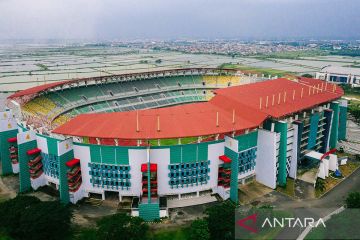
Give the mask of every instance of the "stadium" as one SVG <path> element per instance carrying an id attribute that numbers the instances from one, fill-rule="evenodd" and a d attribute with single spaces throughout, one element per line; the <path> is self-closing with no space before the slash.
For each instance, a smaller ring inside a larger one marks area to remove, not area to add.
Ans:
<path id="1" fill-rule="evenodd" d="M 8 110 L 0 114 L 0 148 L 3 174 L 19 173 L 20 193 L 47 185 L 57 188 L 63 203 L 75 203 L 83 198 L 98 196 L 104 199 L 116 196 L 120 202 L 130 202 L 132 215 L 149 220 L 167 216 L 168 208 L 194 205 L 214 201 L 218 198 L 229 199 L 238 202 L 239 185 L 253 178 L 260 183 L 273 189 L 285 185 L 288 178 L 296 178 L 297 168 L 315 161 L 323 168 L 318 174 L 336 170 L 338 164 L 329 156 L 339 140 L 345 139 L 346 127 L 347 101 L 341 98 L 344 93 L 340 86 L 320 80 L 300 77 L 291 80 L 283 78 L 267 79 L 231 69 L 201 68 L 190 68 L 137 73 L 70 80 L 42 85 L 17 92 L 7 99 Z"/>

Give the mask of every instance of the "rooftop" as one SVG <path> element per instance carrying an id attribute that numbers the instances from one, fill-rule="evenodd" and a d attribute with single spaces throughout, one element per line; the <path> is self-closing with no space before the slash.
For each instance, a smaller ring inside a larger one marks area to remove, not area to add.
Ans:
<path id="1" fill-rule="evenodd" d="M 301 78 L 296 81 L 292 81 L 285 79 L 279 79 L 216 90 L 215 95 L 210 101 L 202 103 L 195 103 L 163 108 L 124 112 L 87 114 L 82 114 L 52 131 L 54 133 L 72 136 L 126 139 L 153 139 L 176 138 L 211 135 L 221 133 L 228 133 L 258 127 L 267 117 L 279 118 L 340 98 L 343 94 L 343 90 L 337 86 L 317 79 Z"/>
<path id="2" fill-rule="evenodd" d="M 327 66 L 323 68 L 322 67 L 321 72 L 325 73 L 329 73 L 345 75 L 355 75 L 360 76 L 360 68 L 343 67 L 337 66 Z"/>

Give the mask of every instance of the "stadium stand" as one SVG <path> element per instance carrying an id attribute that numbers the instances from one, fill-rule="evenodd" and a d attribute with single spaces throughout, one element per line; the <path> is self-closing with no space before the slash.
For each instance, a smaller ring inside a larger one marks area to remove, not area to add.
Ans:
<path id="1" fill-rule="evenodd" d="M 31 116 L 38 116 L 44 121 L 51 123 L 51 128 L 59 126 L 77 115 L 92 112 L 110 112 L 129 111 L 139 109 L 157 108 L 185 103 L 207 101 L 211 99 L 214 95 L 211 90 L 240 84 L 240 76 L 216 76 L 184 75 L 172 76 L 167 76 L 140 80 L 126 81 L 111 83 L 80 86 L 47 93 L 47 94 L 36 97 L 22 106 L 22 111 Z"/>

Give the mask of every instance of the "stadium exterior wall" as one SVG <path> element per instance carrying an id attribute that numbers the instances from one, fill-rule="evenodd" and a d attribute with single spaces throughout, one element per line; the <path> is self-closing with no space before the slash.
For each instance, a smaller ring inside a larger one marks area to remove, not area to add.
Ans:
<path id="1" fill-rule="evenodd" d="M 339 139 L 343 139 L 346 132 L 346 102 L 342 100 L 330 102 L 280 119 L 269 119 L 257 128 L 237 136 L 228 135 L 223 139 L 212 141 L 181 145 L 140 147 L 132 146 L 104 146 L 78 142 L 77 138 L 60 139 L 55 136 L 47 136 L 37 133 L 18 123 L 17 135 L 20 172 L 20 188 L 21 192 L 44 185 L 54 184 L 60 192 L 61 201 L 65 203 L 70 202 L 74 203 L 92 193 L 101 194 L 104 200 L 106 191 L 118 192 L 120 201 L 124 196 L 139 197 L 141 204 L 141 213 L 146 215 L 147 208 L 151 213 L 158 208 L 159 197 L 168 197 L 180 199 L 185 196 L 199 197 L 201 192 L 217 193 L 225 199 L 229 198 L 237 203 L 238 183 L 251 176 L 255 176 L 259 182 L 271 188 L 276 188 L 276 184 L 285 185 L 288 177 L 296 178 L 296 171 L 301 159 L 304 158 L 304 152 L 312 150 L 324 153 L 325 149 L 333 148 Z M 1 121 L 1 137 L 8 129 L 8 123 L 15 121 L 14 116 L 9 112 L 8 116 Z M 40 171 L 30 169 L 32 163 L 37 161 L 31 154 L 40 154 L 41 158 Z M 4 136 L 0 142 L 0 147 L 6 151 L 8 139 Z M 9 162 L 8 154 L 1 154 L 1 162 Z M 322 135 L 330 130 L 330 140 Z M 152 196 L 149 202 L 141 201 L 148 196 Z M 35 172 L 40 175 L 34 177 Z"/>

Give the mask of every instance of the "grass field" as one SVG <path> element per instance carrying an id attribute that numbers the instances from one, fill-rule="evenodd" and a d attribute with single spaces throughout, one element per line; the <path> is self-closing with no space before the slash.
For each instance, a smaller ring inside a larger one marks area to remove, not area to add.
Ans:
<path id="1" fill-rule="evenodd" d="M 266 76 L 270 76 L 268 75 L 281 77 L 287 75 L 291 75 L 292 73 L 280 70 L 278 70 L 270 68 L 261 68 L 249 66 L 238 64 L 232 64 L 227 63 L 220 65 L 219 68 L 223 68 L 236 69 L 252 73 L 257 74 L 263 74 Z"/>
<path id="2" fill-rule="evenodd" d="M 189 237 L 189 233 L 190 231 L 189 227 L 180 227 L 176 228 L 169 228 L 171 229 L 166 228 L 162 228 L 154 231 L 150 231 L 149 235 L 149 239 L 160 240 L 186 240 L 190 239 Z"/>
<path id="3" fill-rule="evenodd" d="M 326 223 L 326 229 L 321 225 L 318 227 L 313 229 L 305 238 L 306 239 L 357 239 L 360 235 L 360 229 L 358 226 L 360 222 L 359 217 L 360 209 L 345 209 L 344 211 L 331 217 Z"/>
<path id="4" fill-rule="evenodd" d="M 289 51 L 266 54 L 263 54 L 254 56 L 255 58 L 260 59 L 274 58 L 281 59 L 300 59 L 306 57 L 313 57 L 324 56 L 330 54 L 326 51 L 317 49 L 317 50 L 296 51 Z"/>
<path id="5" fill-rule="evenodd" d="M 358 98 L 360 101 L 360 88 L 352 88 L 351 86 L 347 85 L 341 85 L 341 86 L 344 90 L 346 98 L 347 97 L 351 97 Z"/>
<path id="6" fill-rule="evenodd" d="M 175 139 L 160 139 L 160 146 L 178 145 L 178 140 L 177 138 Z M 183 144 L 196 143 L 198 138 L 196 137 L 188 137 L 186 138 L 181 138 L 181 144 Z M 151 140 L 149 141 L 152 146 L 158 146 L 158 140 Z"/>

